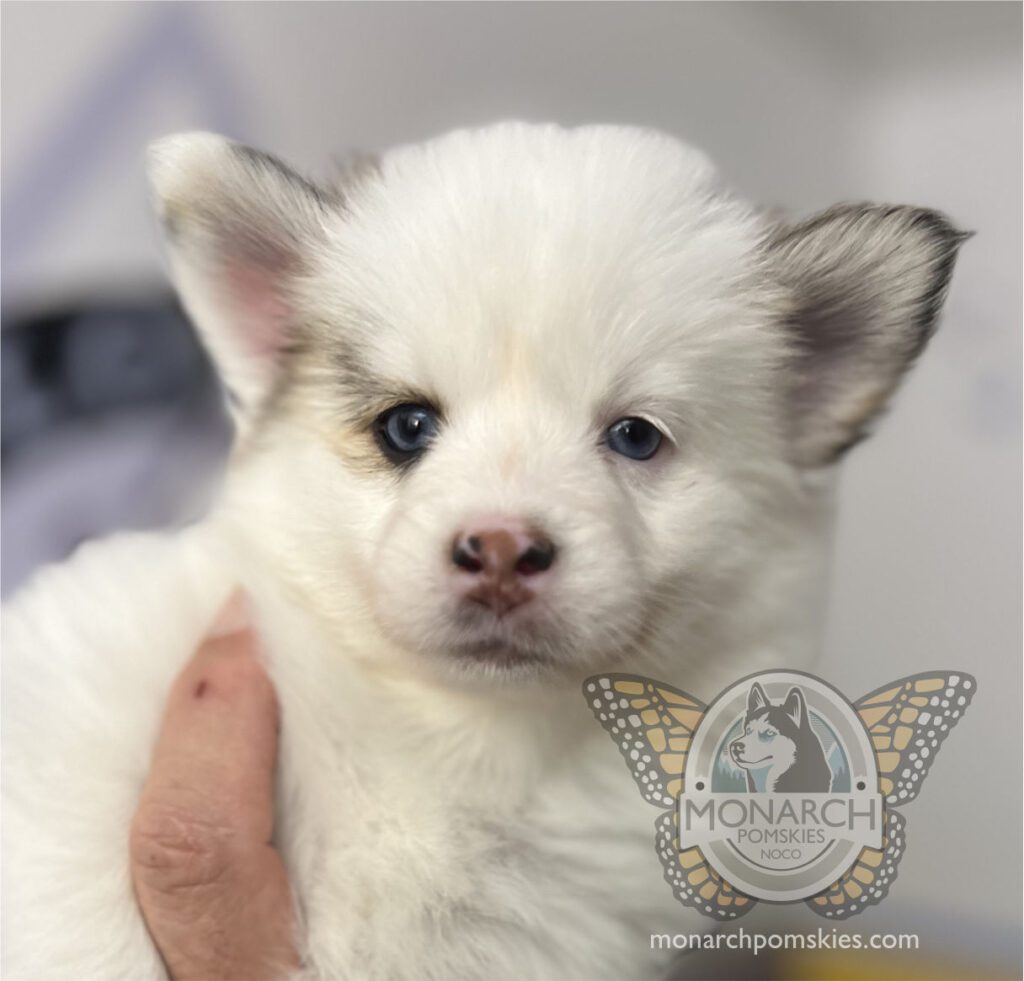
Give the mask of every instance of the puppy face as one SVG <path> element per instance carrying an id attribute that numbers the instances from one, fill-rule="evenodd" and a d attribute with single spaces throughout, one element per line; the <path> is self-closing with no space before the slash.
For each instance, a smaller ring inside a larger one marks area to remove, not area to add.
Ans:
<path id="1" fill-rule="evenodd" d="M 327 620 L 363 619 L 387 638 L 391 654 L 462 673 L 504 677 L 546 670 L 577 672 L 643 651 L 689 609 L 708 608 L 728 595 L 743 564 L 763 560 L 800 508 L 800 472 L 830 462 L 862 432 L 930 331 L 958 239 L 936 215 L 905 209 L 847 209 L 794 229 L 774 229 L 718 188 L 707 160 L 665 136 L 630 129 L 503 126 L 394 151 L 339 192 L 317 189 L 267 157 L 208 136 L 173 138 L 154 152 L 153 172 L 180 290 L 238 399 L 254 488 L 289 576 Z M 887 261 L 901 292 L 897 302 L 884 299 Z"/>

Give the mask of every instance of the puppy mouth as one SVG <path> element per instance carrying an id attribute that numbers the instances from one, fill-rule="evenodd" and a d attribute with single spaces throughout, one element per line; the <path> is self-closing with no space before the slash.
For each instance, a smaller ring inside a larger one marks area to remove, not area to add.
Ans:
<path id="1" fill-rule="evenodd" d="M 527 667 L 535 668 L 556 663 L 561 645 L 555 643 L 551 624 L 543 622 L 533 610 L 522 613 L 517 610 L 499 617 L 474 605 L 463 605 L 455 619 L 457 632 L 448 650 L 455 660 L 463 664 L 510 670 Z"/>
<path id="2" fill-rule="evenodd" d="M 733 753 L 734 759 L 737 763 L 749 766 L 756 766 L 766 762 L 767 762 L 773 758 L 771 756 L 765 757 L 759 760 L 749 760 L 737 753 Z"/>
<path id="3" fill-rule="evenodd" d="M 527 649 L 516 644 L 498 639 L 488 639 L 461 644 L 454 648 L 455 655 L 462 661 L 502 668 L 514 668 L 526 666 L 539 666 L 552 663 L 550 657 L 538 651 Z"/>

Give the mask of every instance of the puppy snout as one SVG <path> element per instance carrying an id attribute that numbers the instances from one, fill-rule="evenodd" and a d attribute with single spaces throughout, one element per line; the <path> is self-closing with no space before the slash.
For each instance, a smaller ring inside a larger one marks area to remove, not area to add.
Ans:
<path id="1" fill-rule="evenodd" d="M 534 598 L 538 584 L 535 578 L 550 569 L 556 559 L 556 547 L 547 536 L 516 522 L 496 522 L 457 533 L 452 547 L 451 560 L 458 571 L 465 599 L 488 607 L 500 616 Z"/>

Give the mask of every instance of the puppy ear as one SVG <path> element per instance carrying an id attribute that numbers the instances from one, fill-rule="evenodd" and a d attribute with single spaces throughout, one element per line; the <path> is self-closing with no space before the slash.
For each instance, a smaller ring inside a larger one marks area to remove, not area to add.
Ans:
<path id="1" fill-rule="evenodd" d="M 747 709 L 747 714 L 750 715 L 769 704 L 767 696 L 759 682 L 754 682 L 748 694 Z"/>
<path id="2" fill-rule="evenodd" d="M 968 236 L 955 230 L 946 218 L 937 212 L 910 207 L 842 205 L 798 225 L 777 230 L 768 240 L 768 255 L 776 276 L 795 300 L 787 325 L 794 345 L 789 406 L 794 462 L 810 468 L 831 463 L 868 434 L 869 427 L 935 329 L 959 246 Z"/>
<path id="3" fill-rule="evenodd" d="M 258 408 L 273 387 L 295 329 L 294 284 L 307 268 L 310 254 L 323 239 L 325 220 L 338 205 L 331 195 L 309 183 L 274 158 L 210 133 L 190 133 L 165 138 L 149 146 L 149 175 L 166 238 L 172 270 L 181 299 L 200 332 L 244 418 Z"/>
<path id="4" fill-rule="evenodd" d="M 790 690 L 783 705 L 783 710 L 793 721 L 798 728 L 802 727 L 806 718 L 806 707 L 804 697 L 802 692 L 799 688 L 794 686 Z"/>

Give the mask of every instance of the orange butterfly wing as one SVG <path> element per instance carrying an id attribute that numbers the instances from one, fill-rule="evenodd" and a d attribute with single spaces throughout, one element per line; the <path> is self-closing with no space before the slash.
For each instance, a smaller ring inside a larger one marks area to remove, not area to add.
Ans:
<path id="1" fill-rule="evenodd" d="M 693 696 L 667 685 L 636 675 L 615 674 L 588 678 L 582 689 L 594 714 L 616 743 L 645 799 L 661 808 L 670 808 L 656 821 L 656 848 L 668 882 L 679 902 L 722 920 L 735 919 L 752 908 L 757 901 L 737 892 L 710 867 L 699 848 L 680 851 L 678 844 L 678 813 L 676 801 L 683 788 L 686 761 L 693 733 L 706 710 L 705 704 Z"/>
<path id="2" fill-rule="evenodd" d="M 879 902 L 885 897 L 896 874 L 896 868 L 905 848 L 905 820 L 900 813 L 886 810 L 886 820 L 881 849 L 864 848 L 848 871 L 824 891 L 806 900 L 806 904 L 819 915 L 832 919 L 843 919 Z"/>
<path id="3" fill-rule="evenodd" d="M 967 708 L 976 690 L 976 680 L 968 674 L 947 672 L 931 672 L 907 677 L 870 693 L 858 701 L 855 707 L 870 735 L 879 769 L 879 788 L 888 806 L 900 806 L 915 798 L 941 744 Z"/>
<path id="4" fill-rule="evenodd" d="M 805 901 L 812 910 L 827 918 L 842 919 L 880 901 L 887 894 L 905 847 L 905 823 L 901 814 L 890 809 L 908 802 L 916 797 L 941 744 L 968 707 L 976 690 L 976 681 L 972 676 L 953 672 L 930 672 L 904 678 L 878 689 L 860 699 L 855 706 L 870 736 L 879 771 L 879 789 L 886 803 L 882 850 L 864 848 L 851 868 L 825 891 Z"/>
<path id="5" fill-rule="evenodd" d="M 583 691 L 593 714 L 617 744 L 644 798 L 659 807 L 674 807 L 683 786 L 683 775 L 692 735 L 707 706 L 698 699 L 674 688 L 637 675 L 612 674 L 591 677 L 584 682 Z"/>
<path id="6" fill-rule="evenodd" d="M 657 852 L 662 863 L 666 880 L 670 885 L 677 900 L 719 920 L 737 919 L 755 906 L 757 900 L 737 891 L 719 876 L 706 860 L 699 846 L 680 851 L 678 839 L 679 810 L 674 810 L 660 815 L 656 825 Z"/>

